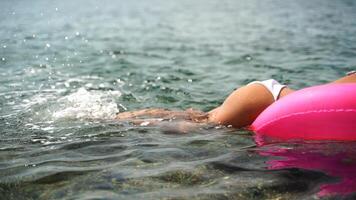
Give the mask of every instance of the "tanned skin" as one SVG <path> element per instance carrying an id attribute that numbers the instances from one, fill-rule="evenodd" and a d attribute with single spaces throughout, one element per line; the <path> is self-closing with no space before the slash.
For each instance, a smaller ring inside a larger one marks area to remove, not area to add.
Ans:
<path id="1" fill-rule="evenodd" d="M 175 111 L 157 108 L 150 109 L 146 109 L 135 111 L 119 113 L 116 118 L 119 120 L 128 120 L 136 124 L 140 124 L 144 122 L 153 123 L 157 123 L 163 120 L 184 120 L 185 122 L 196 123 L 209 123 L 219 125 L 234 126 L 232 127 L 239 128 L 250 125 L 262 111 L 274 102 L 272 94 L 261 84 L 249 84 L 238 89 L 231 93 L 220 106 L 208 112 L 203 112 L 198 110 L 190 109 L 183 111 Z M 328 84 L 356 83 L 356 73 L 348 75 Z M 278 99 L 282 98 L 295 91 L 285 86 L 281 91 Z"/>

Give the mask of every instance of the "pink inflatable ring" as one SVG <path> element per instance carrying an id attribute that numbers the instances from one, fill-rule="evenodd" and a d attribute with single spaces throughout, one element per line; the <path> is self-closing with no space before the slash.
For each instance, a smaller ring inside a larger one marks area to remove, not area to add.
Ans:
<path id="1" fill-rule="evenodd" d="M 250 127 L 259 136 L 268 136 L 284 140 L 296 139 L 313 140 L 335 140 L 356 141 L 356 84 L 353 83 L 349 84 L 330 84 L 312 87 L 300 90 L 280 99 L 271 105 L 260 114 Z"/>

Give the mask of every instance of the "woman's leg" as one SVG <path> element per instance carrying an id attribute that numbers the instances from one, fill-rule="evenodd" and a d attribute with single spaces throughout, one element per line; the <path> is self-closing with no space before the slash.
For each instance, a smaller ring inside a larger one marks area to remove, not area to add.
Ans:
<path id="1" fill-rule="evenodd" d="M 226 125 L 231 125 L 237 128 L 246 126 L 251 124 L 261 112 L 274 102 L 274 98 L 269 90 L 264 86 L 260 84 L 250 84 L 236 90 L 228 96 L 222 105 L 215 109 L 209 112 L 209 120 L 214 123 Z M 279 98 L 280 98 L 294 91 L 286 87 L 282 89 Z"/>
<path id="2" fill-rule="evenodd" d="M 120 113 L 117 114 L 116 118 L 119 119 L 129 119 L 133 118 L 149 116 L 156 117 L 161 117 L 168 114 L 166 113 L 170 111 L 169 110 L 158 108 L 152 108 L 150 109 L 145 109 L 133 111 L 129 111 Z"/>
<path id="3" fill-rule="evenodd" d="M 179 119 L 192 121 L 197 122 L 207 122 L 208 116 L 208 114 L 204 112 L 198 110 L 192 109 L 191 108 L 184 111 L 177 111 L 158 108 L 152 108 L 150 109 L 146 109 L 134 111 L 119 113 L 117 114 L 116 119 L 120 120 L 124 120 L 131 119 L 129 120 L 138 119 L 150 119 L 154 118 L 173 119 Z"/>
<path id="4" fill-rule="evenodd" d="M 330 83 L 356 83 L 356 73 L 354 73 L 349 75 L 348 75 L 341 78 Z"/>
<path id="5" fill-rule="evenodd" d="M 181 119 L 196 122 L 209 122 L 226 125 L 231 125 L 238 128 L 250 125 L 261 112 L 271 104 L 274 102 L 273 96 L 265 87 L 260 84 L 250 84 L 236 90 L 227 97 L 223 104 L 207 113 L 191 109 L 184 111 L 173 111 L 165 109 L 147 109 L 129 112 L 125 112 L 117 114 L 117 119 L 122 120 L 133 119 L 137 119 L 145 117 L 153 118 L 176 119 Z M 332 82 L 330 83 L 356 83 L 356 72 Z M 281 90 L 278 98 L 282 98 L 295 91 L 286 87 Z"/>
<path id="6" fill-rule="evenodd" d="M 135 111 L 119 113 L 116 118 L 120 120 L 128 120 L 154 118 L 175 119 L 179 119 L 197 122 L 209 122 L 217 124 L 228 125 L 238 128 L 250 125 L 261 112 L 275 101 L 270 91 L 260 84 L 251 84 L 240 88 L 229 95 L 222 105 L 207 113 L 201 111 L 190 109 L 183 111 L 174 111 L 163 109 L 146 109 Z M 282 89 L 278 98 L 281 98 L 294 91 L 286 87 Z"/>

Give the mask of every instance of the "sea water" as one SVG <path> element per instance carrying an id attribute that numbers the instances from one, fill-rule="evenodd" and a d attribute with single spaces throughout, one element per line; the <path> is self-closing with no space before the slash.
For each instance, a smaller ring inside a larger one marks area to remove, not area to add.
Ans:
<path id="1" fill-rule="evenodd" d="M 355 156 L 356 144 L 339 142 L 293 142 L 268 144 L 261 147 L 255 146 L 253 134 L 247 130 L 224 127 L 202 127 L 183 134 L 168 131 L 160 126 L 142 126 L 114 120 L 115 115 L 120 112 L 153 107 L 183 110 L 191 107 L 207 111 L 219 105 L 234 89 L 251 81 L 273 78 L 296 89 L 329 82 L 356 68 L 356 3 L 351 0 L 276 1 L 240 0 L 162 0 L 100 1 L 96 0 L 56 1 L 43 0 L 25 1 L 2 0 L 0 7 L 0 199 L 284 199 L 353 198 L 356 190 Z"/>

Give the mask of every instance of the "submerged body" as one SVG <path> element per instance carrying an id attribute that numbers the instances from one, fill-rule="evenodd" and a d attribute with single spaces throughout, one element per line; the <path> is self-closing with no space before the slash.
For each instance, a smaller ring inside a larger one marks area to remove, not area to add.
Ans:
<path id="1" fill-rule="evenodd" d="M 262 82 L 256 81 L 240 88 L 231 93 L 220 106 L 208 112 L 204 112 L 192 109 L 190 109 L 183 111 L 173 111 L 165 109 L 145 109 L 136 111 L 119 113 L 116 119 L 123 120 L 129 120 L 135 123 L 141 124 L 145 122 L 148 123 L 154 123 L 167 120 L 178 119 L 190 122 L 197 123 L 209 123 L 230 126 L 237 128 L 239 128 L 251 125 L 258 115 L 274 102 L 294 92 L 295 91 L 286 86 L 281 84 L 274 80 L 270 79 Z M 354 72 L 343 77 L 328 84 L 356 83 L 356 73 Z"/>

